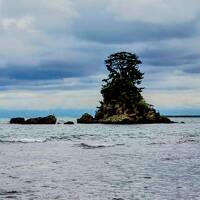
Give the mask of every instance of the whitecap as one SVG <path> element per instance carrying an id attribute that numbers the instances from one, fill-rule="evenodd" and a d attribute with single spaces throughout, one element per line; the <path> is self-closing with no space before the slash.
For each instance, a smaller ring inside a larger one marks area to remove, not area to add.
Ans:
<path id="1" fill-rule="evenodd" d="M 14 139 L 0 139 L 0 143 L 43 143 L 48 141 L 48 139 L 38 139 L 28 138 L 16 139 L 12 138 Z"/>

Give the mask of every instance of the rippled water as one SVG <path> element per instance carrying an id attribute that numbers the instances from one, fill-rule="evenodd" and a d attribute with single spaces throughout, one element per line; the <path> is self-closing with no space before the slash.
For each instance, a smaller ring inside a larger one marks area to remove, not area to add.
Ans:
<path id="1" fill-rule="evenodd" d="M 3 123 L 0 124 L 0 199 L 7 199 L 32 200 L 36 199 L 43 200 L 47 199 L 72 200 L 139 200 L 148 199 L 152 200 L 179 199 L 183 200 L 196 199 L 200 199 L 200 119 L 196 118 L 186 118 L 184 119 L 174 119 L 178 121 L 185 121 L 185 124 L 165 124 L 143 125 L 35 125 L 11 125 Z"/>

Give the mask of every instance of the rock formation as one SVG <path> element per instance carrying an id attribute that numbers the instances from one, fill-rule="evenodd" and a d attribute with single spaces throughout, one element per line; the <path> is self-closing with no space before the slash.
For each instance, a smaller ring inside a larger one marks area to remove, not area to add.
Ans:
<path id="1" fill-rule="evenodd" d="M 97 123 L 99 122 L 95 120 L 93 116 L 87 113 L 83 114 L 81 118 L 77 119 L 77 123 L 89 124 L 93 123 Z"/>
<path id="2" fill-rule="evenodd" d="M 172 121 L 166 117 L 162 116 L 150 105 L 146 102 L 141 93 L 143 88 L 139 87 L 143 78 L 144 74 L 139 71 L 139 65 L 142 63 L 136 55 L 129 53 L 125 52 L 121 52 L 109 56 L 105 63 L 107 68 L 109 72 L 108 78 L 103 80 L 105 84 L 102 86 L 101 93 L 103 97 L 103 101 L 101 101 L 97 111 L 94 117 L 86 113 L 81 118 L 76 121 L 79 123 L 96 123 L 119 124 L 127 124 L 150 123 L 172 123 Z"/>
<path id="3" fill-rule="evenodd" d="M 23 118 L 12 118 L 10 121 L 11 124 L 56 124 L 57 119 L 56 118 L 56 117 L 52 115 L 48 115 L 50 116 L 44 117 L 31 118 L 26 120 Z"/>
<path id="4" fill-rule="evenodd" d="M 17 118 L 14 118 L 10 119 L 10 124 L 24 124 L 25 122 L 25 118 L 19 118 L 21 117 Z"/>

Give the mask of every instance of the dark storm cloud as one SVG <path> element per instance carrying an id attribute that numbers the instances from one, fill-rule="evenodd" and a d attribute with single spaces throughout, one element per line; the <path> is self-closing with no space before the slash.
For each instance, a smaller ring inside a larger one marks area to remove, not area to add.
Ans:
<path id="1" fill-rule="evenodd" d="M 160 48 L 153 49 L 149 49 L 145 50 L 141 53 L 141 57 L 143 58 L 143 62 L 146 64 L 162 68 L 163 66 L 174 67 L 186 65 L 188 65 L 189 68 L 191 64 L 192 65 L 200 62 L 200 54 L 188 52 L 187 50 L 179 48 L 171 47 L 170 49 L 168 46 L 164 46 L 163 44 L 163 48 L 161 45 Z"/>
<path id="2" fill-rule="evenodd" d="M 97 70 L 100 66 L 94 61 L 88 64 L 87 59 L 82 59 L 79 61 L 69 61 L 71 62 L 63 61 L 56 61 L 54 60 L 44 61 L 36 65 L 16 65 L 10 64 L 3 68 L 0 68 L 0 90 L 20 89 L 39 90 L 73 90 L 89 88 L 97 86 L 99 81 L 94 78 L 90 77 L 91 75 L 95 74 Z M 69 79 L 69 81 L 65 81 L 64 79 Z M 72 82 L 75 81 L 75 84 Z"/>
<path id="3" fill-rule="evenodd" d="M 47 80 L 58 79 L 76 77 L 81 77 L 93 74 L 95 70 L 88 70 L 88 66 L 89 68 L 91 66 L 87 63 L 82 62 L 84 63 L 73 61 L 75 62 L 49 61 L 47 62 L 43 62 L 37 65 L 32 65 L 28 66 L 26 65 L 9 65 L 5 68 L 1 68 L 0 71 L 0 78 L 2 78 L 5 80 L 9 79 L 20 80 L 25 80 L 23 81 L 30 80 L 32 81 L 37 80 Z M 90 65 L 94 65 L 94 62 L 93 64 Z"/>
<path id="4" fill-rule="evenodd" d="M 81 40 L 90 42 L 94 42 L 104 47 L 108 46 L 114 50 L 109 52 L 111 53 L 122 50 L 133 52 L 135 52 L 139 55 L 143 62 L 143 67 L 144 71 L 149 71 L 153 72 L 160 71 L 176 70 L 178 68 L 186 73 L 190 73 L 190 65 L 200 63 L 198 55 L 195 50 L 188 49 L 188 43 L 184 44 L 185 40 L 194 38 L 194 42 L 199 34 L 199 25 L 198 16 L 187 22 L 174 22 L 165 23 L 137 21 L 122 21 L 117 19 L 112 15 L 104 10 L 97 10 L 95 9 L 89 12 L 85 11 L 80 12 L 80 17 L 75 20 L 72 26 L 71 34 Z M 142 50 L 137 51 L 135 47 L 136 43 L 141 43 L 145 44 Z M 171 40 L 176 40 L 183 41 L 181 45 L 176 45 L 176 41 L 174 41 L 174 46 L 167 43 Z M 95 55 L 99 55 L 97 51 Z M 106 57 L 102 57 L 103 60 Z"/>
<path id="5" fill-rule="evenodd" d="M 52 61 L 53 62 L 45 63 L 41 64 L 37 66 L 20 66 L 14 65 L 0 70 L 1 76 L 7 77 L 11 79 L 22 80 L 43 80 L 58 79 L 66 77 L 75 77 L 84 75 L 82 71 L 80 66 L 75 65 L 75 63 L 72 64 Z M 75 70 L 72 68 L 77 68 L 76 67 L 80 70 Z"/>
<path id="6" fill-rule="evenodd" d="M 79 78 L 75 78 L 75 84 L 72 84 L 73 80 L 67 80 L 69 81 L 62 80 L 58 79 L 60 80 L 51 79 L 53 80 L 38 80 L 40 81 L 33 80 L 35 81 L 27 80 L 16 80 L 14 79 L 0 80 L 0 91 L 17 90 L 21 90 L 40 91 L 50 91 L 54 90 L 65 91 L 72 91 L 88 89 L 92 89 L 98 87 L 100 88 L 100 79 L 96 80 L 92 80 L 92 78 L 88 77 L 86 78 L 89 80 L 85 81 L 85 77 L 77 77 Z"/>
<path id="7" fill-rule="evenodd" d="M 123 44 L 136 42 L 153 41 L 165 40 L 175 38 L 186 38 L 194 36 L 198 34 L 198 20 L 196 19 L 188 22 L 170 23 L 164 24 L 148 22 L 138 21 L 120 21 L 116 19 L 111 15 L 103 11 L 96 11 L 95 13 L 91 12 L 87 13 L 82 13 L 82 15 L 73 23 L 72 28 L 72 34 L 80 39 L 85 40 L 107 44 Z"/>
<path id="8" fill-rule="evenodd" d="M 185 73 L 198 74 L 200 74 L 200 64 L 196 64 L 198 65 L 194 67 L 194 66 L 189 67 L 185 69 L 184 70 Z M 199 63 L 200 63 L 200 62 L 199 61 Z"/>

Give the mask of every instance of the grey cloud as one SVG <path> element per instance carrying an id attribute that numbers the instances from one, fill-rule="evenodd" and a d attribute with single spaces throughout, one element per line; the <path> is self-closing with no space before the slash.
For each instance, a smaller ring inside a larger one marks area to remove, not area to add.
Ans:
<path id="1" fill-rule="evenodd" d="M 188 52 L 188 50 L 187 49 L 175 48 L 171 47 L 171 48 L 167 46 L 163 46 L 163 49 L 162 47 L 154 49 L 149 49 L 145 50 L 141 53 L 141 57 L 145 58 L 144 59 L 144 63 L 148 64 L 149 65 L 161 67 L 164 66 L 169 66 L 173 67 L 178 66 L 189 65 L 197 63 L 200 61 L 200 54 Z"/>
<path id="2" fill-rule="evenodd" d="M 199 16 L 190 21 L 175 23 L 163 23 L 143 22 L 146 20 L 136 21 L 122 21 L 111 12 L 105 9 L 107 1 L 100 2 L 96 1 L 88 1 L 84 2 L 79 0 L 74 1 L 75 8 L 68 7 L 69 12 L 60 12 L 48 6 L 48 1 L 34 1 L 21 0 L 13 6 L 13 0 L 7 0 L 3 2 L 5 7 L 0 15 L 6 18 L 17 19 L 27 16 L 33 17 L 33 23 L 30 27 L 37 32 L 23 34 L 23 30 L 17 35 L 13 28 L 4 34 L 6 34 L 5 40 L 7 40 L 0 51 L 0 57 L 5 60 L 6 66 L 0 69 L 0 86 L 9 88 L 17 86 L 24 87 L 30 83 L 27 87 L 32 89 L 39 88 L 33 86 L 39 82 L 47 89 L 52 87 L 48 81 L 61 80 L 64 78 L 79 77 L 85 77 L 100 73 L 107 73 L 103 64 L 104 59 L 110 54 L 119 51 L 125 50 L 137 53 L 143 61 L 142 70 L 149 73 L 179 69 L 187 73 L 198 73 L 198 67 L 200 62 L 198 54 L 195 49 L 187 49 L 187 45 L 177 46 L 170 46 L 167 41 L 175 38 L 180 41 L 182 41 L 187 38 L 194 38 L 199 35 Z M 11 39 L 16 37 L 16 41 L 22 41 L 21 49 L 19 55 L 16 49 L 20 49 L 20 42 L 13 45 L 12 51 L 8 51 L 6 45 L 11 45 L 9 38 Z M 20 65 L 17 61 L 21 59 L 22 61 L 27 59 L 26 64 Z M 56 88 L 70 88 L 65 85 L 57 84 Z M 166 42 L 164 45 L 159 44 L 164 41 Z M 33 59 L 37 64 L 32 64 Z M 73 15 L 78 11 L 78 15 Z M 72 91 L 76 87 L 71 87 Z M 26 47 L 29 47 L 27 51 Z M 13 55 L 14 59 L 11 59 Z M 79 85 L 77 87 L 83 87 Z M 45 2 L 45 4 L 40 3 Z"/>
<path id="3" fill-rule="evenodd" d="M 53 61 L 49 61 L 47 62 L 43 62 L 36 66 L 29 66 L 9 65 L 5 68 L 0 68 L 0 77 L 6 77 L 10 79 L 21 80 L 25 80 L 23 81 L 30 80 L 43 80 L 60 79 L 68 77 L 80 77 L 89 75 L 95 71 L 91 70 L 88 70 L 89 65 L 85 63 L 77 62 L 71 62 Z"/>
<path id="4" fill-rule="evenodd" d="M 196 66 L 192 66 L 187 68 L 183 70 L 185 73 L 198 74 L 200 74 L 200 61 Z"/>
<path id="5" fill-rule="evenodd" d="M 78 38 L 84 40 L 102 43 L 105 44 L 120 44 L 137 42 L 165 40 L 175 38 L 186 38 L 191 37 L 198 34 L 198 21 L 199 20 L 195 19 L 189 22 L 169 24 L 149 23 L 141 21 L 120 21 L 116 19 L 109 13 L 105 11 L 101 10 L 97 10 L 87 13 L 85 12 L 81 13 L 80 17 L 74 20 L 72 27 L 72 34 Z"/>

